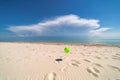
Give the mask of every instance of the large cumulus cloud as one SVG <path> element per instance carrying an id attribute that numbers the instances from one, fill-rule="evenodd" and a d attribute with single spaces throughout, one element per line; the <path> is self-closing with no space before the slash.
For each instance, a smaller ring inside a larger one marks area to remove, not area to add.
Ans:
<path id="1" fill-rule="evenodd" d="M 36 24 L 25 25 L 15 26 L 10 26 L 6 29 L 14 33 L 19 36 L 45 36 L 43 35 L 52 36 L 57 36 L 61 35 L 59 36 L 66 35 L 78 35 L 82 36 L 83 35 L 87 35 L 91 36 L 91 35 L 95 34 L 95 36 L 105 31 L 109 30 L 109 28 L 101 28 L 100 23 L 99 25 L 99 20 L 94 19 L 90 19 L 82 18 L 76 15 L 71 14 L 69 15 L 59 16 L 52 19 L 45 20 L 40 22 Z"/>

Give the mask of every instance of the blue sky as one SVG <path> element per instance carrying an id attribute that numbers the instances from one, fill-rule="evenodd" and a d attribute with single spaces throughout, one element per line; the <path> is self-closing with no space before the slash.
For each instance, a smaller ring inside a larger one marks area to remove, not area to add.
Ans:
<path id="1" fill-rule="evenodd" d="M 11 37 L 15 36 L 18 37 L 41 36 L 77 36 L 82 37 L 101 38 L 120 39 L 120 22 L 119 24 L 120 18 L 120 0 L 0 0 L 0 34 L 1 38 L 7 37 Z"/>

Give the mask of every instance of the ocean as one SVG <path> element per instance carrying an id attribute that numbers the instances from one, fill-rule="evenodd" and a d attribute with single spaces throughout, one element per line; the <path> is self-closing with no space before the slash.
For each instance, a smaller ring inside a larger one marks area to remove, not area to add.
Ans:
<path id="1" fill-rule="evenodd" d="M 82 38 L 76 37 L 78 38 L 74 37 L 50 37 L 46 36 L 48 37 L 14 37 L 4 38 L 0 38 L 0 42 L 48 42 L 63 43 L 73 43 L 88 44 L 107 44 L 120 45 L 120 39 L 94 39 L 86 38 Z"/>

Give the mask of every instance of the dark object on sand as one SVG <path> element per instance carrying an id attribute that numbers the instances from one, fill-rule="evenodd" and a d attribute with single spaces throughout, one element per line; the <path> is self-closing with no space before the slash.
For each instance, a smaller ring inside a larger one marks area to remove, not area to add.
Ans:
<path id="1" fill-rule="evenodd" d="M 55 60 L 59 62 L 63 60 L 59 58 Z"/>

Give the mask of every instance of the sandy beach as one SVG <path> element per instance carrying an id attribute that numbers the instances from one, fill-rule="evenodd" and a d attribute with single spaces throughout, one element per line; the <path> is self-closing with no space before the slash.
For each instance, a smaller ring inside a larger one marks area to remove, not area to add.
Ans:
<path id="1" fill-rule="evenodd" d="M 116 46 L 94 45 L 77 45 L 71 44 L 43 43 L 20 43 L 4 42 L 0 42 L 0 80 L 120 80 L 120 47 Z M 69 47 L 71 50 L 70 54 L 65 54 L 64 49 L 64 47 Z M 59 62 L 57 61 L 55 60 L 59 58 L 63 60 Z"/>

